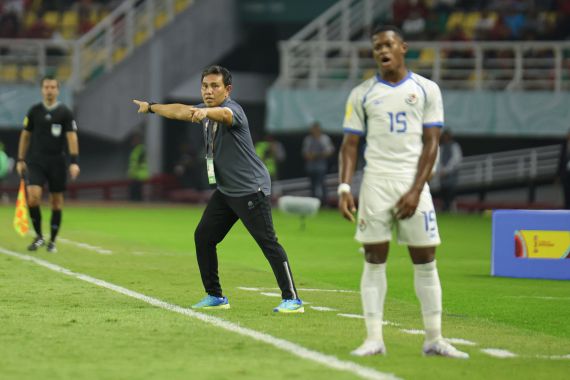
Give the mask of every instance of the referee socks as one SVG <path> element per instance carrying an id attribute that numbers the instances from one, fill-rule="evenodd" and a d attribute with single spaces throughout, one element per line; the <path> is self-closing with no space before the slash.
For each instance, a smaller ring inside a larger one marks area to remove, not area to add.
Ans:
<path id="1" fill-rule="evenodd" d="M 43 237 L 42 231 L 41 220 L 41 212 L 39 206 L 35 206 L 33 207 L 29 207 L 29 212 L 32 223 L 37 236 L 39 237 Z"/>
<path id="2" fill-rule="evenodd" d="M 51 225 L 51 235 L 50 240 L 51 242 L 55 242 L 61 223 L 62 215 L 62 210 L 52 210 L 50 227 Z"/>

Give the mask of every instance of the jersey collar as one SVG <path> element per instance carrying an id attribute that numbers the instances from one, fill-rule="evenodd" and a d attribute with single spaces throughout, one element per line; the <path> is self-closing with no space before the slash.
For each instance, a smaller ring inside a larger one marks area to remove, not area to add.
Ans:
<path id="1" fill-rule="evenodd" d="M 376 74 L 376 78 L 378 82 L 394 88 L 399 86 L 406 82 L 407 80 L 411 78 L 412 72 L 408 70 L 408 72 L 407 74 L 403 79 L 396 83 L 393 83 L 383 80 L 379 72 Z"/>
<path id="2" fill-rule="evenodd" d="M 58 107 L 61 104 L 59 103 L 61 102 L 57 101 L 50 107 L 48 107 L 43 101 L 42 104 L 43 106 L 46 110 L 51 111 Z"/>

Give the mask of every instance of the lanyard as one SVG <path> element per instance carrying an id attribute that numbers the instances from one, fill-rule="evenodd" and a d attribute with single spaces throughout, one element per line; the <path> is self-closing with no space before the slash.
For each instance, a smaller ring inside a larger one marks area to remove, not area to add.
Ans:
<path id="1" fill-rule="evenodd" d="M 215 137 L 218 127 L 218 123 L 212 121 L 208 119 L 204 119 L 203 124 L 203 132 L 206 149 L 206 158 L 212 158 L 213 160 L 214 154 L 214 141 Z"/>

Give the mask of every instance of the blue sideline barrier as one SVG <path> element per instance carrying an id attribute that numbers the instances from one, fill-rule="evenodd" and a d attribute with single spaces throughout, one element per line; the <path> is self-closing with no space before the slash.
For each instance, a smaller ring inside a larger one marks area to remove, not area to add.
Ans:
<path id="1" fill-rule="evenodd" d="M 492 225 L 492 253 L 491 274 L 495 276 L 565 280 L 570 280 L 570 211 L 562 210 L 499 210 L 493 212 Z"/>

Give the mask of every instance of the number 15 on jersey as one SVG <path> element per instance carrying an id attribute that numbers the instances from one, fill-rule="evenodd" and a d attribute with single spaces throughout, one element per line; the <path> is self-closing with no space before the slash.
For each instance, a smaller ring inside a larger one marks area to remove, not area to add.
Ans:
<path id="1" fill-rule="evenodd" d="M 394 133 L 405 133 L 407 129 L 406 112 L 399 112 L 394 114 L 393 112 L 388 112 L 388 113 L 390 120 L 390 132 Z"/>

